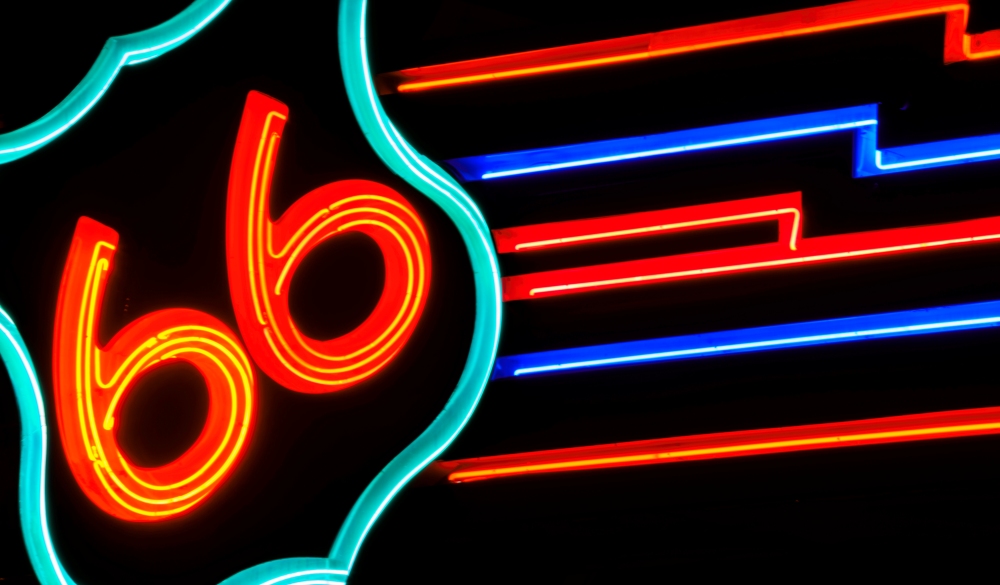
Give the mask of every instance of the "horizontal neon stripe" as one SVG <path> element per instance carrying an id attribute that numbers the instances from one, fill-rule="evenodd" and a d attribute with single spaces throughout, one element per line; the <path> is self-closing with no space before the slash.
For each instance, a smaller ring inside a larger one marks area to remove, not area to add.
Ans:
<path id="1" fill-rule="evenodd" d="M 970 137 L 878 150 L 877 143 L 878 105 L 871 104 L 852 107 L 656 134 L 446 160 L 463 181 L 489 180 L 642 159 L 785 140 L 846 131 L 854 132 L 853 173 L 855 177 L 873 176 L 1000 159 L 1000 134 Z"/>
<path id="2" fill-rule="evenodd" d="M 946 14 L 944 57 L 946 63 L 994 57 L 1000 53 L 1000 34 L 996 31 L 973 35 L 965 34 L 969 9 L 967 1 L 941 0 L 857 0 L 844 3 L 619 38 L 498 56 L 415 68 L 379 75 L 376 84 L 381 94 L 414 92 L 606 66 L 763 41 L 815 34 L 894 21 Z"/>
<path id="3" fill-rule="evenodd" d="M 577 371 L 603 367 L 622 366 L 779 349 L 987 328 L 1000 325 L 1000 300 L 977 303 L 762 327 L 598 345 L 499 357 L 494 366 L 493 379 Z"/>
<path id="4" fill-rule="evenodd" d="M 457 483 L 513 476 L 701 460 L 833 448 L 994 434 L 1000 433 L 1000 408 L 994 407 L 824 424 L 722 433 L 571 448 L 470 459 L 438 463 L 439 467 L 449 470 L 448 480 Z"/>

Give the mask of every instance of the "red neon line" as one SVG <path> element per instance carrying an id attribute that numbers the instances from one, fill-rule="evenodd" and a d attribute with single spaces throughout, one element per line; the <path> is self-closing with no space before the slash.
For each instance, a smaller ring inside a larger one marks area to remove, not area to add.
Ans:
<path id="1" fill-rule="evenodd" d="M 942 14 L 946 15 L 944 58 L 946 63 L 1000 56 L 1000 30 L 971 35 L 966 32 L 969 7 L 967 0 L 918 0 L 906 2 L 895 0 L 856 0 L 850 2 L 626 37 L 409 69 L 378 75 L 377 82 L 379 93 L 410 92 L 602 66 L 794 36 L 800 36 L 906 19 Z"/>
<path id="2" fill-rule="evenodd" d="M 781 233 L 779 242 L 705 252 L 621 262 L 511 276 L 503 279 L 504 301 L 521 300 L 709 276 L 928 250 L 1000 240 L 1000 216 L 945 224 L 875 231 L 811 238 L 800 237 L 801 196 L 797 193 L 639 214 L 633 214 L 579 221 L 545 224 L 500 230 L 494 234 L 499 252 L 524 251 L 550 246 L 573 245 L 616 238 L 645 236 L 680 224 L 679 229 L 693 229 L 778 219 Z M 643 231 L 641 226 L 665 229 Z"/>
<path id="3" fill-rule="evenodd" d="M 560 472 L 748 456 L 788 452 L 994 434 L 1000 433 L 1000 407 L 931 413 L 836 423 L 710 434 L 552 450 L 442 462 L 441 467 L 450 470 L 448 480 L 456 483 L 522 475 Z"/>
<path id="4" fill-rule="evenodd" d="M 777 220 L 779 224 L 779 242 L 788 242 L 789 247 L 794 249 L 800 236 L 801 212 L 801 192 L 763 197 L 606 217 L 567 221 L 499 229 L 492 232 L 498 254 L 502 254 L 560 247 L 665 233 Z"/>

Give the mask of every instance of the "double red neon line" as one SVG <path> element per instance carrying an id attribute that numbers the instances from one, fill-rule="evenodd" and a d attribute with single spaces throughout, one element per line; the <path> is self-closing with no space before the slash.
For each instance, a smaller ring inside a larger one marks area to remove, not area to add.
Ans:
<path id="1" fill-rule="evenodd" d="M 846 422 L 711 434 L 543 451 L 444 462 L 438 465 L 449 470 L 448 480 L 457 483 L 513 476 L 714 459 L 832 448 L 995 434 L 1000 433 L 1000 407 L 901 416 Z"/>
<path id="2" fill-rule="evenodd" d="M 990 242 L 1000 240 L 1000 216 L 936 225 L 893 229 L 811 238 L 801 238 L 802 209 L 800 192 L 722 203 L 577 221 L 551 223 L 494 231 L 498 253 L 520 252 L 695 229 L 764 221 L 778 221 L 779 237 L 777 242 L 750 246 L 509 276 L 503 279 L 504 301 L 524 300 L 613 288 L 719 275 L 921 251 Z"/>
<path id="3" fill-rule="evenodd" d="M 969 8 L 967 0 L 856 0 L 850 2 L 626 37 L 410 69 L 379 75 L 377 83 L 380 94 L 423 91 L 439 88 L 634 62 L 660 57 L 795 36 L 801 36 L 894 21 L 942 14 L 946 15 L 944 57 L 946 63 L 1000 56 L 1000 30 L 972 35 L 966 33 Z"/>

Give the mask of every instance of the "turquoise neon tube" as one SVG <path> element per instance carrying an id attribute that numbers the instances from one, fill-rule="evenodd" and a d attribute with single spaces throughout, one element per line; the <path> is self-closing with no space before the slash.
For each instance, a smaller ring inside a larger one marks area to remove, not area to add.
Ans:
<path id="1" fill-rule="evenodd" d="M 84 116 L 103 96 L 123 67 L 151 60 L 176 48 L 192 38 L 220 14 L 232 0 L 196 0 L 186 9 L 171 19 L 155 27 L 137 33 L 111 38 L 107 41 L 95 62 L 83 79 L 57 106 L 37 120 L 19 129 L 0 135 L 0 165 L 23 157 L 44 146 L 68 130 Z"/>
<path id="2" fill-rule="evenodd" d="M 368 487 L 354 506 L 339 533 L 330 554 L 336 565 L 351 569 L 363 540 L 374 522 L 394 495 L 416 474 L 443 452 L 465 426 L 479 402 L 489 378 L 498 343 L 502 311 L 502 300 L 497 260 L 485 219 L 469 195 L 438 166 L 412 148 L 388 118 L 375 92 L 368 62 L 366 32 L 366 0 L 342 0 L 340 7 L 339 32 L 340 58 L 347 92 L 356 117 L 368 141 L 387 166 L 443 209 L 459 230 L 468 252 L 474 275 L 476 294 L 476 312 L 474 333 L 466 364 L 458 384 L 444 409 L 427 429 L 383 470 Z"/>

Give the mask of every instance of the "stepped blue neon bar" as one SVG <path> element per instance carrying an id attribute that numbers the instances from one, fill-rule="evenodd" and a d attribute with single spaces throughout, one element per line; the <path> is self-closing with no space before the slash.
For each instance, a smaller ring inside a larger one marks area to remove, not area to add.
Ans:
<path id="1" fill-rule="evenodd" d="M 871 104 L 845 108 L 664 133 L 538 149 L 453 159 L 446 161 L 464 181 L 487 180 L 641 159 L 771 142 L 845 131 L 854 132 L 853 174 L 856 178 L 1000 159 L 1000 134 L 988 135 L 882 149 L 877 149 L 878 105 Z"/>
<path id="2" fill-rule="evenodd" d="M 987 328 L 1000 325 L 1000 300 L 978 303 L 762 327 L 592 346 L 501 357 L 497 359 L 491 378 L 495 379 L 607 367 L 631 365 L 769 350 Z"/>

